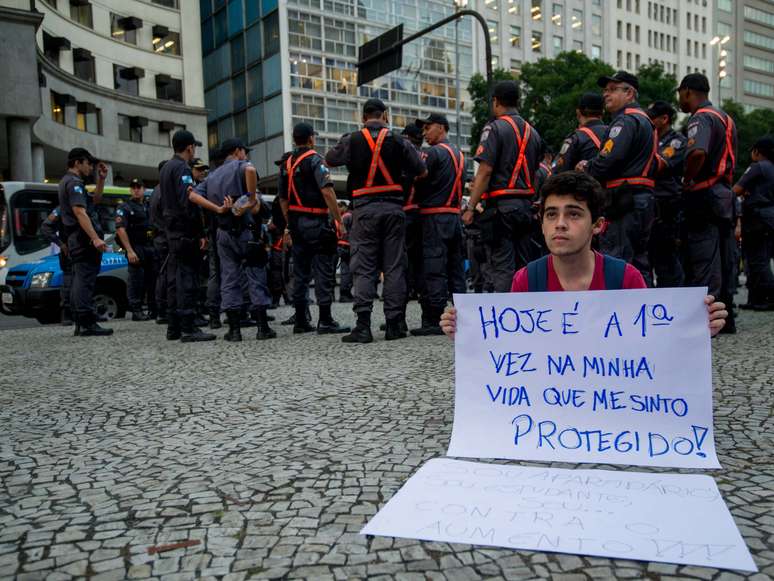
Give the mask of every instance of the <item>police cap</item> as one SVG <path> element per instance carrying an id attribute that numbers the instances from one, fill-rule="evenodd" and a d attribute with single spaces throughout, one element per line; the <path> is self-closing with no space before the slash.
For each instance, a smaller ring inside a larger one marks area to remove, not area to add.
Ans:
<path id="1" fill-rule="evenodd" d="M 604 108 L 604 101 L 602 96 L 596 93 L 584 93 L 580 98 L 578 104 L 578 109 L 582 111 L 597 112 L 602 112 Z"/>
<path id="2" fill-rule="evenodd" d="M 175 151 L 181 151 L 191 145 L 202 146 L 201 142 L 196 140 L 194 136 L 190 131 L 184 130 L 179 130 L 172 136 L 172 146 Z"/>
<path id="3" fill-rule="evenodd" d="M 387 108 L 383 101 L 377 98 L 371 98 L 366 101 L 363 107 L 363 114 L 380 113 L 386 112 Z"/>
<path id="4" fill-rule="evenodd" d="M 251 151 L 251 149 L 247 147 L 241 139 L 237 138 L 232 138 L 224 141 L 220 148 L 220 152 L 225 156 L 231 155 L 231 154 L 238 149 L 243 149 L 247 152 Z"/>
<path id="5" fill-rule="evenodd" d="M 198 170 L 207 170 L 210 168 L 209 167 L 203 160 L 199 158 L 195 158 L 191 163 L 191 167 Z"/>
<path id="6" fill-rule="evenodd" d="M 625 71 L 618 71 L 611 76 L 603 76 L 598 78 L 597 85 L 602 88 L 606 87 L 608 83 L 612 82 L 615 83 L 625 83 L 637 90 L 639 90 L 639 85 L 638 78 L 634 75 Z"/>
<path id="7" fill-rule="evenodd" d="M 449 128 L 449 123 L 445 115 L 437 113 L 432 113 L 425 119 L 416 119 L 415 125 L 420 128 L 424 127 L 424 125 L 433 124 L 437 124 L 442 125 L 448 132 Z"/>
<path id="8" fill-rule="evenodd" d="M 706 76 L 700 73 L 691 73 L 684 76 L 680 84 L 677 88 L 677 91 L 686 89 L 708 94 L 710 90 L 709 82 Z"/>
<path id="9" fill-rule="evenodd" d="M 138 187 L 143 188 L 144 184 L 142 180 L 138 178 L 133 178 L 129 183 L 129 188 Z"/>
<path id="10" fill-rule="evenodd" d="M 68 153 L 68 162 L 82 160 L 86 160 L 93 164 L 97 163 L 99 160 L 92 155 L 85 148 L 79 147 L 71 149 Z"/>
<path id="11" fill-rule="evenodd" d="M 658 100 L 650 104 L 647 109 L 646 112 L 651 119 L 665 115 L 667 115 L 670 121 L 672 121 L 676 115 L 676 110 L 669 102 Z"/>
<path id="12" fill-rule="evenodd" d="M 419 139 L 423 138 L 422 132 L 420 128 L 417 124 L 409 124 L 402 130 L 401 134 L 409 138 Z"/>

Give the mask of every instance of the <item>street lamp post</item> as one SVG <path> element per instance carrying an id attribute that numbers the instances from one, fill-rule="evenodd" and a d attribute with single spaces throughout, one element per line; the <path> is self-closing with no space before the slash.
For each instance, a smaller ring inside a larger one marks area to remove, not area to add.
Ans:
<path id="1" fill-rule="evenodd" d="M 459 43 L 459 18 L 455 22 L 455 101 L 456 133 L 456 144 L 459 149 L 462 150 L 461 137 L 461 126 L 460 111 L 461 113 L 460 98 L 461 91 L 460 84 L 460 75 L 459 68 L 460 64 Z M 467 0 L 454 0 L 455 8 L 456 13 L 467 6 Z"/>
<path id="2" fill-rule="evenodd" d="M 726 59 L 728 56 L 728 52 L 724 47 L 725 44 L 729 42 L 731 38 L 728 34 L 723 37 L 718 36 L 714 36 L 710 42 L 710 46 L 718 46 L 718 58 L 717 62 L 718 68 L 718 77 L 719 81 L 718 88 L 718 106 L 722 106 L 722 84 L 723 80 L 728 74 L 726 69 L 727 63 Z"/>

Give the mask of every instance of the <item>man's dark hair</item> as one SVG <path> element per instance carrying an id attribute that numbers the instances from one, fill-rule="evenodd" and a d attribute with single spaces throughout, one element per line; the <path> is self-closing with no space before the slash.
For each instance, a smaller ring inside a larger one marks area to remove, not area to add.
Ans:
<path id="1" fill-rule="evenodd" d="M 494 88 L 493 95 L 503 107 L 516 108 L 519 106 L 520 96 L 520 91 L 518 85 L 515 81 L 504 80 L 497 83 Z"/>
<path id="2" fill-rule="evenodd" d="M 665 115 L 667 115 L 670 124 L 673 123 L 677 113 L 674 107 L 670 103 L 660 100 L 656 100 L 645 110 L 651 119 Z"/>
<path id="3" fill-rule="evenodd" d="M 774 162 L 774 136 L 768 135 L 757 140 L 754 144 L 752 148 L 769 161 Z"/>
<path id="4" fill-rule="evenodd" d="M 547 197 L 551 195 L 572 196 L 578 201 L 585 201 L 589 208 L 593 223 L 601 216 L 606 203 L 606 194 L 599 182 L 592 177 L 585 173 L 576 171 L 569 171 L 551 175 L 543 184 L 540 195 L 541 217 L 542 217 Z"/>

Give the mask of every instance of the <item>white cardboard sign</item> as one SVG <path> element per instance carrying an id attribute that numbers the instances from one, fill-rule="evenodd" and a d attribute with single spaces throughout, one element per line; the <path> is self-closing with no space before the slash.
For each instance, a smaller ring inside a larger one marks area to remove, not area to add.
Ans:
<path id="1" fill-rule="evenodd" d="M 478 294 L 455 295 L 457 330 L 455 342 L 456 391 L 454 421 L 448 456 L 490 458 L 696 468 L 720 468 L 715 451 L 713 428 L 710 335 L 704 289 L 695 288 L 610 291 Z"/>
<path id="2" fill-rule="evenodd" d="M 588 555 L 615 558 L 654 561 L 753 571 L 757 568 L 712 478 L 705 475 L 669 474 L 650 474 L 622 471 L 578 470 L 496 465 L 446 459 L 432 459 L 422 466 L 364 528 L 362 534 Z"/>

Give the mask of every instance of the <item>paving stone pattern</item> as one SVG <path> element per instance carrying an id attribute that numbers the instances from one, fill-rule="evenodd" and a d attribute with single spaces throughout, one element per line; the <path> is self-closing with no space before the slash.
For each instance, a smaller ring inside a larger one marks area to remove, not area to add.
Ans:
<path id="1" fill-rule="evenodd" d="M 293 336 L 289 327 L 277 326 L 278 340 L 256 343 L 249 328 L 244 343 L 181 344 L 165 342 L 162 327 L 148 323 L 116 322 L 114 337 L 73 339 L 72 328 L 46 327 L 0 332 L 0 579 L 59 581 L 84 576 L 94 581 L 153 578 L 171 581 L 193 579 L 330 579 L 463 580 L 487 578 L 556 580 L 637 579 L 765 580 L 774 578 L 774 429 L 772 395 L 774 380 L 774 314 L 743 314 L 739 334 L 714 340 L 715 418 L 718 452 L 723 469 L 713 474 L 761 572 L 751 575 L 705 568 L 365 536 L 358 531 L 426 460 L 445 454 L 453 418 L 453 349 L 446 337 L 414 338 L 387 343 L 380 332 L 374 344 L 347 346 L 336 336 Z M 342 322 L 353 318 L 347 305 L 336 305 L 334 312 Z M 418 311 L 411 305 L 410 323 L 418 324 Z M 284 308 L 274 312 L 281 319 L 291 314 Z"/>

